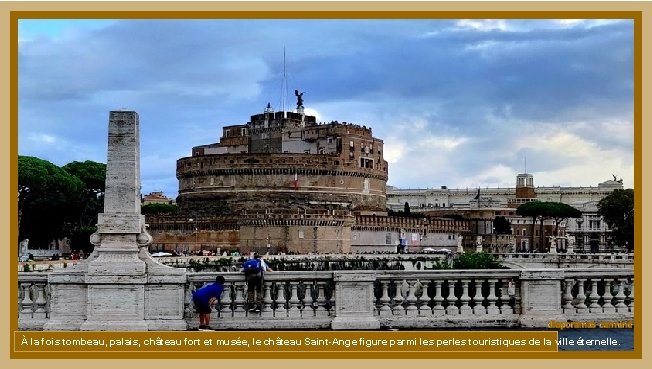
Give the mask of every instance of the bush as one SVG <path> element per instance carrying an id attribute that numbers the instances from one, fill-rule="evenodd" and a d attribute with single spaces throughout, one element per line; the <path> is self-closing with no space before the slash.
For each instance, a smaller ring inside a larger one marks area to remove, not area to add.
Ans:
<path id="1" fill-rule="evenodd" d="M 484 252 L 478 253 L 473 252 L 471 253 L 465 253 L 460 255 L 454 260 L 453 265 L 453 269 L 508 269 L 502 265 L 498 259 L 491 255 Z"/>
<path id="2" fill-rule="evenodd" d="M 432 268 L 430 269 L 439 270 L 451 269 L 447 261 L 445 260 L 434 260 L 432 264 Z"/>

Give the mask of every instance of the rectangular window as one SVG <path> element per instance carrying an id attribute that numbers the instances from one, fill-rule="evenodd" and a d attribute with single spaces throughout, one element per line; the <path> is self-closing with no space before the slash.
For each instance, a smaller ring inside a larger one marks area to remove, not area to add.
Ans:
<path id="1" fill-rule="evenodd" d="M 304 232 L 303 230 L 299 230 L 298 233 L 299 240 L 300 239 L 304 239 Z"/>
<path id="2" fill-rule="evenodd" d="M 386 233 L 386 241 L 385 239 L 386 245 L 391 245 L 392 243 L 392 234 L 390 233 Z"/>

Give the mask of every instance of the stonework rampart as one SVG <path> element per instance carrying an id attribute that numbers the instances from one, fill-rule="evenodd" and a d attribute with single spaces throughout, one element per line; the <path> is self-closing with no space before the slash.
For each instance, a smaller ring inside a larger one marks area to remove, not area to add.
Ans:
<path id="1" fill-rule="evenodd" d="M 240 155 L 213 155 L 184 158 L 177 162 L 177 174 L 180 186 L 177 202 L 182 212 L 195 216 L 209 216 L 219 214 L 234 214 L 242 211 L 272 208 L 326 208 L 333 207 L 349 209 L 369 209 L 384 210 L 386 201 L 385 196 L 386 173 L 381 170 L 348 166 L 338 157 L 327 155 L 276 154 L 268 155 L 244 154 Z"/>
<path id="2" fill-rule="evenodd" d="M 153 238 L 152 249 L 156 251 L 196 252 L 207 251 L 218 253 L 237 250 L 241 252 L 329 253 L 370 252 L 395 251 L 400 238 L 408 239 L 407 243 L 415 252 L 425 247 L 454 247 L 460 234 L 464 235 L 469 232 L 469 222 L 446 219 L 421 219 L 401 217 L 373 216 L 355 216 L 349 211 L 311 211 L 299 212 L 276 209 L 273 211 L 249 213 L 245 212 L 231 217 L 216 217 L 187 219 L 176 216 L 162 216 L 146 218 Z"/>

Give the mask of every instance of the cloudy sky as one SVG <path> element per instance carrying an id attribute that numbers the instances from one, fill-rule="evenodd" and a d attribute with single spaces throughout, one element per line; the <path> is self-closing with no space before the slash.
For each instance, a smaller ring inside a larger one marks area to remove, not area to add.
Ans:
<path id="1" fill-rule="evenodd" d="M 110 110 L 129 109 L 139 112 L 141 125 L 142 192 L 162 191 L 169 196 L 177 196 L 176 159 L 190 155 L 192 146 L 218 142 L 224 125 L 245 124 L 251 114 L 261 113 L 268 102 L 281 111 L 283 96 L 283 48 L 286 54 L 287 87 L 286 110 L 294 109 L 294 89 L 304 91 L 305 110 L 321 121 L 346 121 L 372 127 L 374 136 L 384 140 L 385 158 L 389 163 L 389 184 L 400 188 L 513 187 L 517 173 L 534 173 L 536 186 L 594 186 L 617 175 L 627 187 L 633 187 L 633 22 L 629 20 L 129 20 L 61 20 L 20 20 L 19 25 L 19 121 L 18 154 L 40 157 L 57 165 L 86 160 L 106 162 L 108 114 Z"/>

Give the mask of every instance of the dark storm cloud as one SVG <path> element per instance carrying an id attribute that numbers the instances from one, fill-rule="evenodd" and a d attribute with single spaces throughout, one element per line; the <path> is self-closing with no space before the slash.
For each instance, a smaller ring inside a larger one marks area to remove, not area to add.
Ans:
<path id="1" fill-rule="evenodd" d="M 255 20 L 176 21 L 132 20 L 111 22 L 101 27 L 54 35 L 28 33 L 29 24 L 22 24 L 19 52 L 19 154 L 40 156 L 61 165 L 73 160 L 106 160 L 106 123 L 109 111 L 122 108 L 138 110 L 142 121 L 143 191 L 163 190 L 174 195 L 176 158 L 189 155 L 192 146 L 219 141 L 222 125 L 241 124 L 269 103 L 280 109 L 285 47 L 288 90 L 286 109 L 294 108 L 293 89 L 305 91 L 306 108 L 317 110 L 320 118 L 353 121 L 373 127 L 374 134 L 385 141 L 390 168 L 390 183 L 405 187 L 430 187 L 437 184 L 460 185 L 485 181 L 488 185 L 513 182 L 512 174 L 522 171 L 522 157 L 527 154 L 537 171 L 566 167 L 569 160 L 581 161 L 605 151 L 624 153 L 632 150 L 633 22 L 561 22 L 537 20 L 492 21 L 312 20 L 297 21 Z M 577 138 L 584 151 L 570 154 L 551 152 L 546 148 L 523 146 L 524 132 L 534 132 L 554 143 Z M 570 136 L 552 134 L 564 131 Z"/>

